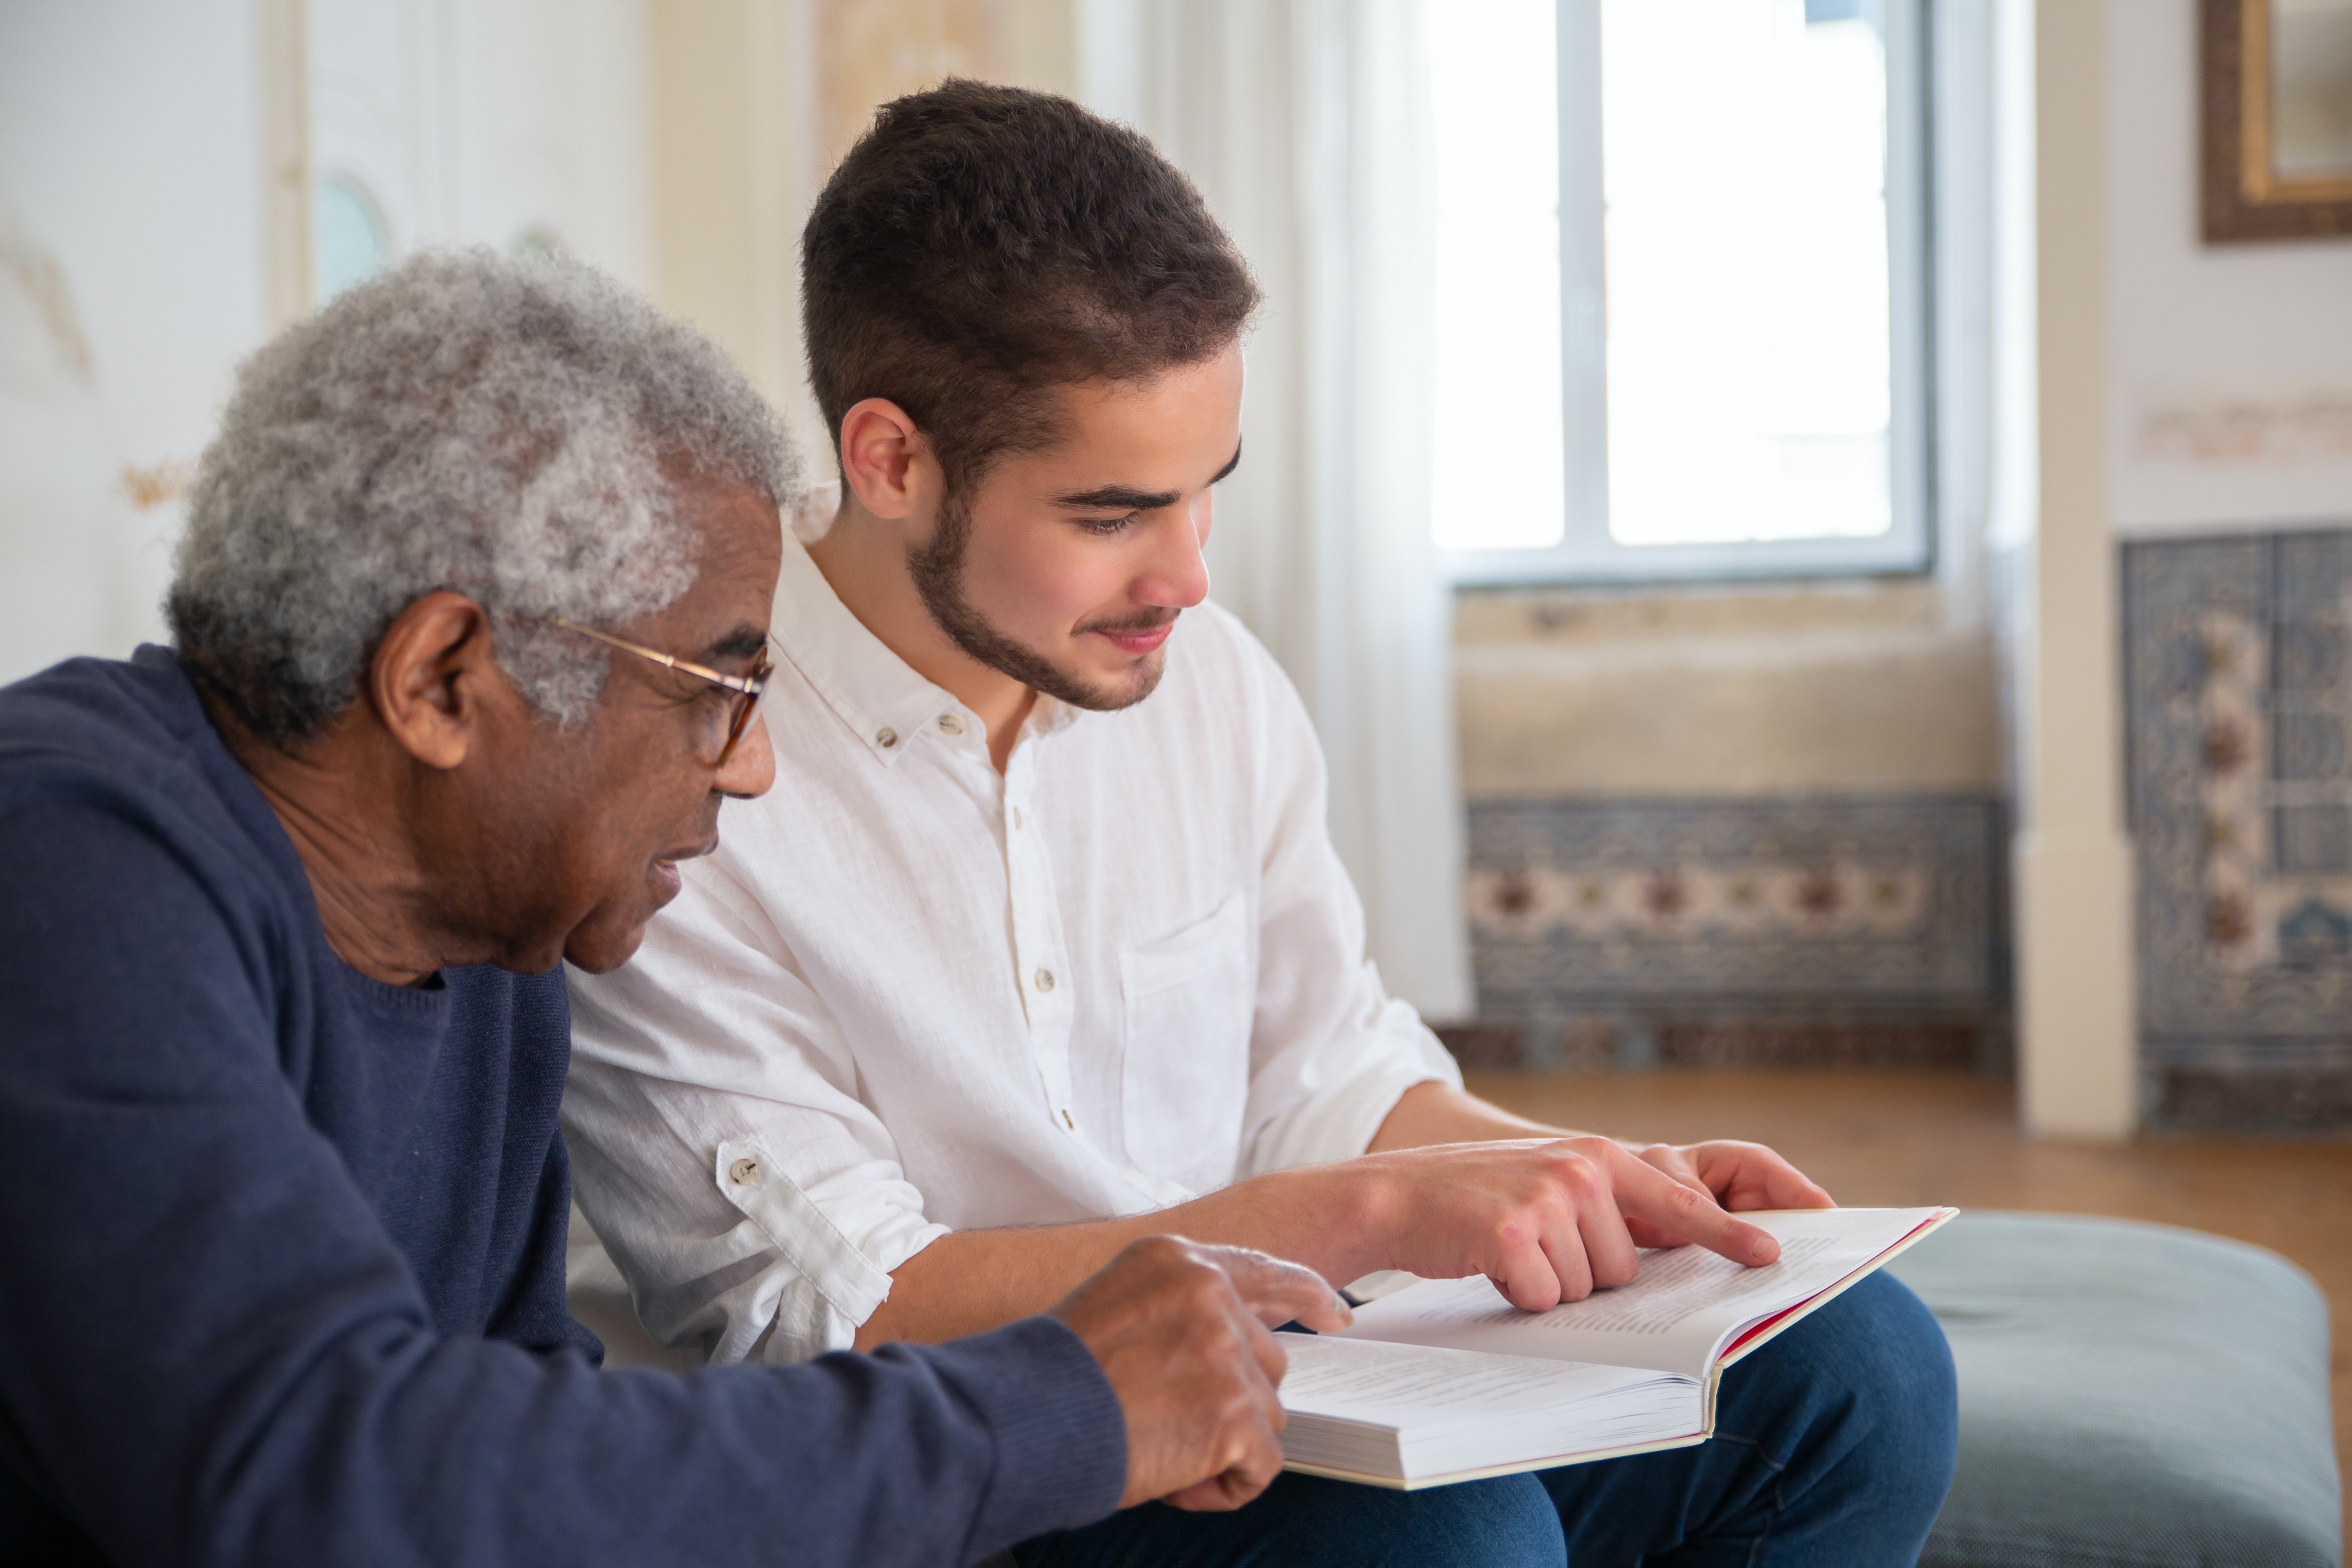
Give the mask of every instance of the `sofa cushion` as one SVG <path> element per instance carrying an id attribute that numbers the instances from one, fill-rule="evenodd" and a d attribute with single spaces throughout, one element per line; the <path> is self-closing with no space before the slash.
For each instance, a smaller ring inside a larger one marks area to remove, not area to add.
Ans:
<path id="1" fill-rule="evenodd" d="M 1951 1493 L 1921 1562 L 1935 1568 L 2337 1568 L 2342 1552 L 2339 1483 L 2330 1431 L 2328 1313 L 2324 1295 L 2301 1269 L 2265 1249 L 2156 1224 L 1977 1212 L 1963 1215 L 1889 1267 L 1925 1300 L 1947 1330 L 1958 1367 L 1960 1409 L 1958 1465 Z"/>

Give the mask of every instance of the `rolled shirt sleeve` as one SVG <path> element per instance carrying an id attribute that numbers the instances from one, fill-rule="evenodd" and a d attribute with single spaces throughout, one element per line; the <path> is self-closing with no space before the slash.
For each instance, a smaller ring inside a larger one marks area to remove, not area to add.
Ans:
<path id="1" fill-rule="evenodd" d="M 646 1330 L 666 1346 L 700 1345 L 715 1362 L 794 1363 L 852 1345 L 856 1330 L 887 1297 L 894 1270 L 949 1228 L 926 1218 L 922 1194 L 904 1177 L 889 1130 L 856 1095 L 856 1066 L 824 1004 L 799 976 L 767 916 L 723 870 L 692 866 L 700 896 L 681 900 L 652 927 L 637 961 L 592 985 L 573 984 L 574 1056 L 562 1112 L 581 1206 L 626 1280 Z"/>

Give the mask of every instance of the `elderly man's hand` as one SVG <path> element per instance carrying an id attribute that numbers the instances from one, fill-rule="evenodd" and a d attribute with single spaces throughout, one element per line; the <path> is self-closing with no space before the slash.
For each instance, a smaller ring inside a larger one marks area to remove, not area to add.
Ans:
<path id="1" fill-rule="evenodd" d="M 1052 1309 L 1052 1314 L 1076 1332 L 1102 1366 L 1123 1408 L 1129 1467 L 1122 1507 L 1157 1498 L 1188 1510 L 1231 1510 L 1255 1498 L 1280 1469 L 1283 1413 L 1275 1392 L 1286 1363 L 1268 1327 L 1294 1320 L 1319 1331 L 1344 1328 L 1351 1315 L 1324 1279 L 1304 1268 L 1243 1248 L 1199 1245 L 1164 1235 L 1136 1241 Z"/>

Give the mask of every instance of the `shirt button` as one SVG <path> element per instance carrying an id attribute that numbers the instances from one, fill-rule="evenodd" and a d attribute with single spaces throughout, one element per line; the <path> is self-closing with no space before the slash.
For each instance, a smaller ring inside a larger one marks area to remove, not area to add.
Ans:
<path id="1" fill-rule="evenodd" d="M 878 744 L 887 749 L 894 747 L 898 742 L 898 737 L 894 729 L 885 727 L 877 731 L 876 738 Z"/>
<path id="2" fill-rule="evenodd" d="M 1055 977 L 1051 971 L 1041 967 L 1036 970 L 1033 978 L 1036 989 L 1041 993 L 1050 993 L 1055 987 Z"/>
<path id="3" fill-rule="evenodd" d="M 1019 807 L 1015 806 L 1012 811 L 1012 823 L 1016 831 L 1023 826 L 1023 815 Z"/>
<path id="4" fill-rule="evenodd" d="M 757 1187 L 761 1184 L 762 1175 L 758 1163 L 749 1158 L 740 1158 L 730 1166 L 729 1174 L 731 1181 L 740 1185 Z"/>
<path id="5" fill-rule="evenodd" d="M 942 714 L 938 721 L 940 729 L 949 735 L 959 735 L 963 731 L 964 723 L 959 715 L 951 712 Z"/>

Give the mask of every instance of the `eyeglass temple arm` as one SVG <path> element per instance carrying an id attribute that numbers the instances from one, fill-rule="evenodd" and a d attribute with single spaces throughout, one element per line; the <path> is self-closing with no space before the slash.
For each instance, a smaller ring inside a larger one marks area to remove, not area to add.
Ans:
<path id="1" fill-rule="evenodd" d="M 747 694 L 756 694 L 764 683 L 750 677 L 731 676 L 578 624 L 562 617 L 551 617 L 555 624 L 672 668 L 697 676 L 730 690 Z"/>

